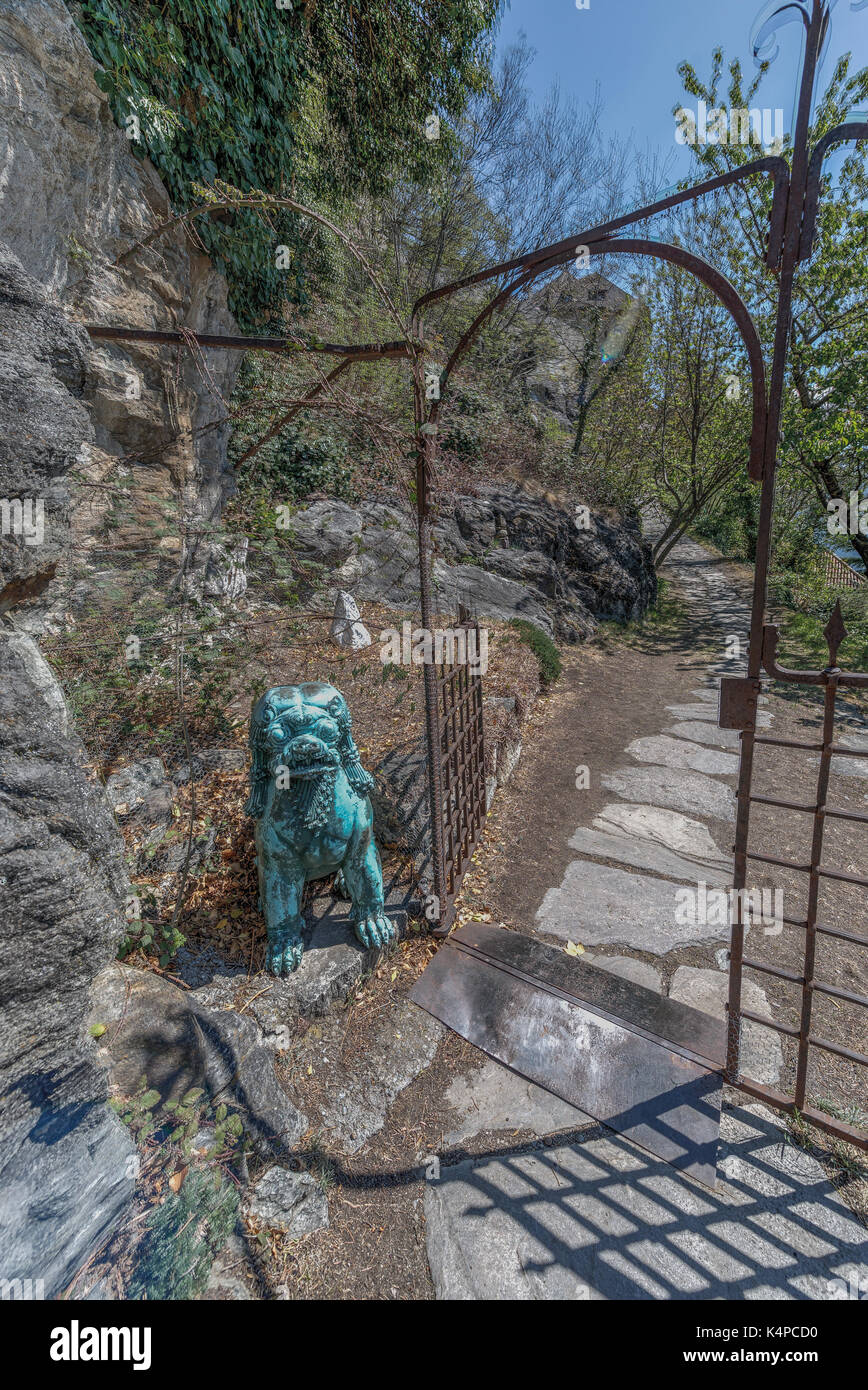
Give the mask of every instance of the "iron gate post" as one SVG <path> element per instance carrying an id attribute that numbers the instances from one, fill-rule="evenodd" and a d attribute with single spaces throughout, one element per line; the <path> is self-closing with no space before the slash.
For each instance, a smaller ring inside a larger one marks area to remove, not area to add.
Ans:
<path id="1" fill-rule="evenodd" d="M 414 410 L 416 437 L 416 494 L 418 555 L 421 625 L 430 634 L 433 628 L 431 526 L 431 487 L 432 479 L 431 454 L 436 446 L 436 437 L 426 409 L 424 360 L 418 351 L 413 360 Z M 426 918 L 439 924 L 447 896 L 443 832 L 443 798 L 440 761 L 439 691 L 434 663 L 426 660 L 422 666 L 425 699 L 432 884 L 434 901 L 426 904 Z M 425 329 L 415 314 L 412 329 L 414 341 L 423 341 Z"/>
<path id="2" fill-rule="evenodd" d="M 792 323 L 793 285 L 799 257 L 808 172 L 808 145 L 811 111 L 818 59 L 827 18 L 822 0 L 812 0 L 812 17 L 806 32 L 806 46 L 794 135 L 792 169 L 789 181 L 780 268 L 779 294 L 767 413 L 762 485 L 755 562 L 748 658 L 748 679 L 758 680 L 762 671 L 762 651 L 769 572 L 781 412 Z M 747 880 L 747 854 L 756 727 L 750 727 L 742 731 L 734 854 L 735 918 L 731 925 L 729 986 L 728 995 L 727 1081 L 737 1084 L 740 1068 L 741 1000 L 744 947 L 744 891 Z"/>

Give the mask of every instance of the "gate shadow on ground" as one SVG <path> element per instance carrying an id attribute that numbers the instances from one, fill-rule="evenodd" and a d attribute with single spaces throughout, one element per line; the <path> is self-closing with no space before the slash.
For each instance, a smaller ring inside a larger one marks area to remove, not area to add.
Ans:
<path id="1" fill-rule="evenodd" d="M 345 1191 L 424 1186 L 428 1260 L 439 1297 L 469 1300 L 682 1299 L 766 1299 L 828 1300 L 848 1297 L 851 1287 L 868 1291 L 868 1233 L 835 1192 L 815 1158 L 798 1148 L 769 1113 L 755 1107 L 725 1109 L 717 1191 L 705 1187 L 601 1123 L 498 1152 L 472 1156 L 460 1148 L 438 1154 L 439 1166 L 426 1161 L 376 1172 L 354 1170 L 330 1156 L 333 1183 Z M 253 1088 L 248 1084 L 265 1060 L 262 1048 L 245 1048 L 240 1039 L 215 1028 L 209 1040 L 221 1063 L 211 1085 L 232 1080 L 233 1102 L 245 1115 L 245 1128 L 279 1163 L 307 1169 L 311 1156 L 280 1131 L 278 1086 L 263 1097 L 260 1077 Z M 657 1122 L 662 1133 L 678 1091 L 656 1100 Z M 257 1275 L 264 1292 L 268 1282 L 260 1269 Z"/>
<path id="2" fill-rule="evenodd" d="M 719 1186 L 714 1192 L 678 1174 L 672 1167 L 602 1126 L 583 1132 L 578 1142 L 551 1141 L 546 1145 L 442 1168 L 440 1182 L 429 1185 L 426 1201 L 429 1260 L 440 1297 L 466 1299 L 827 1299 L 842 1298 L 851 1273 L 868 1281 L 868 1234 L 836 1194 L 815 1160 L 792 1144 L 769 1116 L 736 1108 L 726 1113 L 727 1140 L 721 1146 Z"/>

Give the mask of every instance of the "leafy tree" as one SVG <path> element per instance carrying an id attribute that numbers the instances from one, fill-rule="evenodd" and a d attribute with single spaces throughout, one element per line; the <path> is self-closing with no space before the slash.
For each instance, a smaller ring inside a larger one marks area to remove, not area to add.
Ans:
<path id="1" fill-rule="evenodd" d="M 824 176 L 813 259 L 802 265 L 796 279 L 788 371 L 782 421 L 780 490 L 813 510 L 813 525 L 823 524 L 829 500 L 868 491 L 868 237 L 868 149 L 850 147 L 837 171 Z M 767 177 L 757 176 L 739 189 L 726 189 L 730 215 L 722 228 L 722 262 L 755 316 L 768 348 L 773 340 L 778 276 L 764 265 L 765 243 L 771 206 L 771 185 Z M 824 95 L 819 99 L 811 128 L 810 145 L 868 99 L 868 68 L 851 73 L 850 54 L 840 58 Z M 694 146 L 693 155 L 704 178 L 757 158 L 757 148 L 728 145 Z M 688 63 L 679 69 L 687 92 L 714 107 L 722 105 L 723 54 L 719 48 L 713 54 L 710 80 L 703 84 Z M 767 64 L 750 84 L 746 84 L 739 62 L 729 64 L 727 96 L 730 107 L 751 108 L 755 101 Z M 863 562 L 868 563 L 868 536 L 849 537 Z"/>
<path id="2" fill-rule="evenodd" d="M 650 301 L 654 333 L 649 372 L 655 408 L 655 424 L 648 466 L 650 493 L 667 520 L 654 545 L 655 562 L 659 565 L 686 531 L 746 472 L 750 426 L 747 405 L 751 393 L 743 393 L 739 373 L 733 369 L 740 357 L 735 327 L 712 293 L 695 276 L 667 263 L 657 275 Z"/>

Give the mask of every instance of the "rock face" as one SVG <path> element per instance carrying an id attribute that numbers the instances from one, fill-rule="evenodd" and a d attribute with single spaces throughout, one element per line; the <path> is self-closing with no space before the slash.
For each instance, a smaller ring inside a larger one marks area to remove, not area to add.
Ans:
<path id="1" fill-rule="evenodd" d="M 232 332 L 224 284 L 207 261 L 176 231 L 140 251 L 133 248 L 172 214 L 165 191 L 152 167 L 134 159 L 93 79 L 94 64 L 62 0 L 0 0 L 0 522 L 0 936 L 3 945 L 0 1056 L 4 1104 L 0 1143 L 0 1278 L 41 1280 L 46 1298 L 58 1294 L 116 1221 L 133 1187 L 136 1164 L 129 1136 L 105 1105 L 106 1083 L 85 1028 L 92 980 L 114 955 L 124 929 L 123 902 L 128 891 L 121 840 L 103 790 L 88 775 L 82 744 L 69 733 L 63 695 L 35 642 L 52 610 L 66 612 L 71 579 L 87 597 L 95 528 L 107 522 L 106 493 L 69 486 L 73 467 L 90 483 L 123 482 L 128 505 L 110 534 L 113 550 L 147 546 L 177 565 L 177 532 L 157 542 L 153 531 L 181 495 L 191 518 L 213 518 L 229 488 L 223 407 L 214 396 L 228 396 L 237 364 L 233 355 L 211 353 L 206 384 L 188 352 L 176 363 L 166 349 L 90 340 L 84 322 Z M 207 546 L 194 562 L 223 593 L 240 589 L 238 547 L 212 554 Z M 113 559 L 117 571 L 132 572 L 132 555 Z M 98 563 L 103 581 L 113 576 L 102 554 Z"/>
<path id="2" fill-rule="evenodd" d="M 519 310 L 524 323 L 533 329 L 533 361 L 525 377 L 530 395 L 569 429 L 578 417 L 583 384 L 589 392 L 597 388 L 605 368 L 598 365 L 594 371 L 591 366 L 605 351 L 611 358 L 621 354 L 628 345 L 641 310 L 641 301 L 633 298 L 596 271 L 578 277 L 570 270 L 564 270 L 558 277 L 540 289 L 529 294 Z"/>
<path id="3" fill-rule="evenodd" d="M 190 1089 L 202 1086 L 212 1100 L 236 1108 L 243 1117 L 245 1131 L 258 1153 L 272 1157 L 289 1153 L 307 1128 L 307 1122 L 285 1095 L 274 1072 L 273 1053 L 250 1018 L 228 1009 L 210 1009 L 157 974 L 113 962 L 102 971 L 93 985 L 90 1025 L 106 1027 L 96 1058 L 111 1071 L 112 1080 L 122 1094 L 132 1094 L 142 1080 L 159 1093 L 162 1103 L 178 1100 Z"/>
<path id="4" fill-rule="evenodd" d="M 223 280 L 181 231 L 166 233 L 141 250 L 134 247 L 173 215 L 166 192 L 150 162 L 136 160 L 93 79 L 94 65 L 84 41 L 62 0 L 0 0 L 0 49 L 4 73 L 0 94 L 0 239 L 69 319 L 83 323 L 220 332 L 235 332 Z M 113 517 L 111 547 L 151 547 L 168 558 L 178 553 L 177 526 L 167 525 L 181 492 L 192 522 L 214 520 L 233 485 L 226 457 L 228 425 L 213 426 L 227 414 L 218 397 L 228 398 L 241 356 L 213 350 L 196 361 L 187 350 L 178 359 L 164 346 L 94 340 L 78 331 L 71 389 L 92 418 L 93 434 L 81 428 L 79 465 L 90 483 L 122 479 L 125 496 L 123 514 Z M 107 517 L 109 496 L 89 487 L 70 519 L 79 546 L 92 547 L 95 529 Z M 207 579 L 209 587 L 240 589 L 237 553 L 216 551 Z M 211 544 L 204 542 L 192 565 L 204 574 L 211 558 Z M 39 421 L 37 400 L 32 401 L 31 417 Z M 28 388 L 26 363 L 21 373 L 24 391 Z M 158 542 L 154 532 L 161 529 L 170 532 Z M 118 459 L 129 472 L 117 474 Z"/>
<path id="5" fill-rule="evenodd" d="M 0 1077 L 4 1099 L 0 1144 L 0 1278 L 42 1279 L 46 1298 L 58 1293 L 109 1229 L 132 1190 L 136 1170 L 129 1136 L 105 1105 L 105 1081 L 94 1062 L 94 1047 L 85 1030 L 91 980 L 114 954 L 123 929 L 122 905 L 126 887 L 121 840 L 99 785 L 86 775 L 82 745 L 66 731 L 51 674 L 31 638 L 6 630 L 0 636 L 0 954 L 2 961 L 2 1002 L 0 1006 Z"/>
<path id="6" fill-rule="evenodd" d="M 587 529 L 580 529 L 568 508 L 530 495 L 518 486 L 481 487 L 478 496 L 458 498 L 448 510 L 444 509 L 434 530 L 434 580 L 437 606 L 442 613 L 453 614 L 463 602 L 485 619 L 525 618 L 559 640 L 578 641 L 593 633 L 598 619 L 627 620 L 641 615 L 654 598 L 657 586 L 649 550 L 637 528 L 592 514 Z M 298 558 L 337 589 L 349 589 L 360 598 L 411 611 L 418 603 L 416 534 L 410 519 L 391 505 L 371 502 L 354 507 L 336 501 L 318 501 L 292 518 Z"/>
<path id="7" fill-rule="evenodd" d="M 69 323 L 38 282 L 26 272 L 10 250 L 0 242 L 0 419 L 0 496 L 4 510 L 0 540 L 0 613 L 43 594 L 64 554 L 69 520 L 69 494 L 66 476 L 83 444 L 94 437 L 89 416 L 82 399 L 87 384 L 89 340 L 84 330 Z M 24 528 L 29 515 L 30 531 Z"/>
<path id="8" fill-rule="evenodd" d="M 353 596 L 340 590 L 336 601 L 334 617 L 329 637 L 337 646 L 350 650 L 359 650 L 371 645 L 372 639 L 366 627 L 361 621 L 361 614 Z"/>

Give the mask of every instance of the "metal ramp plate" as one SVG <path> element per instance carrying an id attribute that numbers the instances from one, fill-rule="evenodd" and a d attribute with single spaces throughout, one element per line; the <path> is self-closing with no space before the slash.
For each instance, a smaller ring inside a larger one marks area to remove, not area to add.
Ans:
<path id="1" fill-rule="evenodd" d="M 708 1186 L 715 1186 L 726 1037 L 725 1023 L 520 934 L 473 923 L 452 934 L 412 989 L 410 999 L 491 1057 L 594 1117 Z"/>

